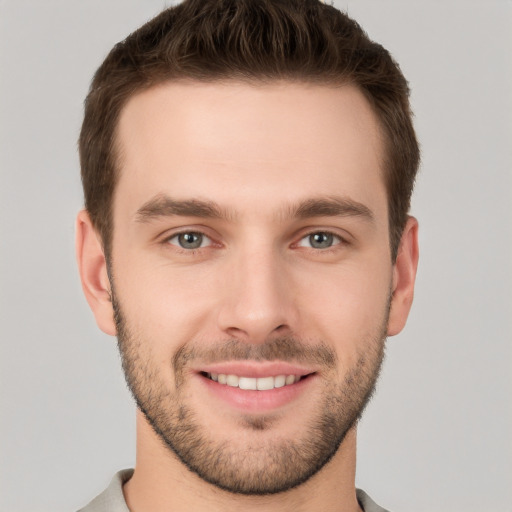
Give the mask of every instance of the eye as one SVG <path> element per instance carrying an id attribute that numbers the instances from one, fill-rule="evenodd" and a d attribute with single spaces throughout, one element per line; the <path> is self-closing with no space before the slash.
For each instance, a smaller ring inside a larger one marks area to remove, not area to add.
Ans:
<path id="1" fill-rule="evenodd" d="M 175 245 L 183 249 L 193 250 L 211 245 L 212 242 L 209 237 L 199 232 L 184 232 L 175 235 L 168 239 L 168 243 Z"/>
<path id="2" fill-rule="evenodd" d="M 315 249 L 327 249 L 342 242 L 340 237 L 331 233 L 321 231 L 323 232 L 317 232 L 311 233 L 300 240 L 298 245 L 301 247 L 307 247 Z"/>

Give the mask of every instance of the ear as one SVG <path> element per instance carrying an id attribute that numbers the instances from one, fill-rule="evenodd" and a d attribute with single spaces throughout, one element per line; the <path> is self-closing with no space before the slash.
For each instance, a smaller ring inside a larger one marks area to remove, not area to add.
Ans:
<path id="1" fill-rule="evenodd" d="M 400 243 L 396 260 L 393 269 L 393 277 L 391 307 L 387 333 L 389 337 L 398 334 L 404 327 L 413 301 L 415 280 L 416 276 L 419 255 L 418 242 L 418 221 L 413 217 L 409 217 L 403 232 Z"/>
<path id="2" fill-rule="evenodd" d="M 114 336 L 116 332 L 113 309 L 111 299 L 110 283 L 107 271 L 107 265 L 99 235 L 94 228 L 87 211 L 83 210 L 78 213 L 76 224 L 76 254 L 83 291 L 100 329 L 107 334 Z"/>

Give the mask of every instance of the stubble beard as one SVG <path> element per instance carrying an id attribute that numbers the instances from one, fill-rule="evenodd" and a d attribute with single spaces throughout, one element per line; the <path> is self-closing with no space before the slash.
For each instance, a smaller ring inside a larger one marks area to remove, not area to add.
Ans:
<path id="1" fill-rule="evenodd" d="M 289 439 L 273 438 L 270 434 L 275 418 L 271 416 L 241 416 L 240 428 L 253 433 L 251 442 L 245 442 L 242 448 L 229 440 L 218 440 L 211 437 L 208 429 L 201 425 L 194 410 L 186 403 L 186 384 L 183 371 L 190 360 L 197 358 L 215 360 L 280 360 L 303 363 L 322 363 L 327 375 L 337 375 L 337 357 L 335 352 L 325 344 L 307 344 L 296 338 L 273 339 L 262 345 L 250 345 L 233 339 L 217 345 L 218 349 L 206 352 L 195 346 L 182 346 L 173 359 L 175 390 L 169 389 L 151 357 L 151 343 L 132 332 L 112 289 L 112 301 L 114 309 L 119 349 L 126 381 L 138 407 L 161 440 L 186 467 L 205 481 L 231 493 L 246 495 L 266 495 L 284 492 L 305 482 L 323 468 L 337 452 L 346 435 L 357 422 L 374 392 L 384 357 L 385 336 L 389 314 L 389 304 L 377 331 L 360 342 L 361 349 L 356 364 L 347 371 L 343 379 L 325 379 L 324 389 L 318 401 L 315 415 L 308 420 L 301 438 Z M 257 432 L 267 434 L 262 438 Z"/>

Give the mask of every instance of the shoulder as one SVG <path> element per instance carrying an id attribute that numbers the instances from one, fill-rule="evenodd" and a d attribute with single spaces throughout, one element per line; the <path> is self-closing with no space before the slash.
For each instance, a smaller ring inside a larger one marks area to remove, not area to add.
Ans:
<path id="1" fill-rule="evenodd" d="M 376 504 L 363 490 L 357 488 L 356 493 L 359 504 L 364 512 L 390 512 Z"/>
<path id="2" fill-rule="evenodd" d="M 86 506 L 77 512 L 130 512 L 125 502 L 122 488 L 123 484 L 129 480 L 133 473 L 133 469 L 126 469 L 115 474 L 107 488 L 99 495 L 95 498 Z"/>

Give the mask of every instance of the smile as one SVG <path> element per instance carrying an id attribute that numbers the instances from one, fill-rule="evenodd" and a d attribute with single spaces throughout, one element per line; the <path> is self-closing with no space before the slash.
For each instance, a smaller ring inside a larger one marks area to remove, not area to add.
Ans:
<path id="1" fill-rule="evenodd" d="M 220 402 L 245 413 L 257 414 L 270 412 L 285 406 L 297 400 L 305 394 L 313 392 L 318 376 L 316 369 L 281 361 L 270 362 L 240 361 L 228 361 L 230 362 L 215 363 L 210 366 L 196 369 L 195 373 L 207 392 L 207 401 L 216 411 Z"/>
<path id="2" fill-rule="evenodd" d="M 282 375 L 262 377 L 257 378 L 253 377 L 240 376 L 231 374 L 215 373 L 204 373 L 206 377 L 220 384 L 244 390 L 251 390 L 266 391 L 291 385 L 301 380 L 304 376 L 291 374 L 289 375 Z"/>

